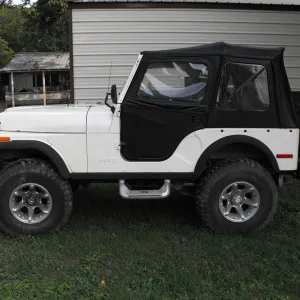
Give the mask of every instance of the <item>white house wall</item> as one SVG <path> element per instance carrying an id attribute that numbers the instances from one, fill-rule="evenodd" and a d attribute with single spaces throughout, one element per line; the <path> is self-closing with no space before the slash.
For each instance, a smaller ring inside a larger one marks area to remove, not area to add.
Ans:
<path id="1" fill-rule="evenodd" d="M 112 64 L 111 77 L 110 83 L 116 83 L 119 90 L 125 82 L 136 59 L 139 52 L 145 50 L 157 50 L 184 47 L 220 41 L 239 44 L 259 46 L 286 46 L 285 61 L 290 83 L 293 91 L 300 91 L 300 12 L 286 11 L 266 11 L 210 9 L 73 9 L 72 14 L 73 47 L 74 81 L 74 96 L 76 102 L 92 102 L 103 101 L 109 82 L 110 65 Z"/>

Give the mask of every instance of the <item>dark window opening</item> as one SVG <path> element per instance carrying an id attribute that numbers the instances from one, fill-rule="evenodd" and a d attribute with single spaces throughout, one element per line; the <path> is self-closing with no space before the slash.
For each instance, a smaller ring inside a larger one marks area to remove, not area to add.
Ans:
<path id="1" fill-rule="evenodd" d="M 42 74 L 36 74 L 32 76 L 33 82 L 33 87 L 43 87 L 43 85 Z"/>
<path id="2" fill-rule="evenodd" d="M 268 84 L 267 72 L 265 67 L 261 65 L 257 65 L 236 63 L 228 63 L 223 66 L 218 93 L 217 101 L 217 105 L 220 109 L 225 110 L 259 111 L 266 110 L 269 106 L 270 102 Z"/>
<path id="3" fill-rule="evenodd" d="M 59 74 L 57 73 L 52 73 L 51 75 L 51 79 L 50 86 L 58 86 L 60 85 L 59 78 Z"/>
<path id="4" fill-rule="evenodd" d="M 195 101 L 202 103 L 205 96 L 208 77 L 208 68 L 204 63 L 180 62 L 173 62 L 151 63 L 148 68 L 144 76 L 138 91 L 138 95 L 141 100 L 152 100 L 175 101 Z"/>
<path id="5" fill-rule="evenodd" d="M 70 73 L 67 72 L 63 73 L 46 73 L 45 76 L 45 85 L 47 90 L 57 91 L 60 90 L 65 90 L 69 89 L 69 74 Z M 33 87 L 36 88 L 42 88 L 43 86 L 43 79 L 42 74 L 33 74 L 32 77 Z"/>

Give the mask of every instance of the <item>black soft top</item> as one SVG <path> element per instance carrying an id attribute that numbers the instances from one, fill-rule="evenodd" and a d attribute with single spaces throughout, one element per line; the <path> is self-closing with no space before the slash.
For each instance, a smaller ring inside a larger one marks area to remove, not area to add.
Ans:
<path id="1" fill-rule="evenodd" d="M 175 56 L 196 56 L 201 55 L 224 56 L 244 58 L 255 59 L 263 59 L 272 60 L 283 54 L 285 48 L 262 48 L 228 44 L 223 42 L 219 42 L 215 43 L 209 44 L 204 45 L 185 48 L 165 50 L 155 51 L 145 51 L 140 53 L 144 55 L 149 57 L 161 58 Z"/>
<path id="2" fill-rule="evenodd" d="M 210 127 L 222 127 L 267 128 L 299 128 L 295 116 L 290 87 L 284 64 L 284 47 L 272 48 L 262 48 L 228 44 L 223 42 L 215 43 L 186 48 L 157 51 L 144 51 L 139 71 L 128 95 L 125 100 L 133 105 L 153 105 L 153 103 L 147 103 L 136 98 L 136 90 L 138 87 L 149 63 L 164 59 L 169 60 L 174 58 L 193 59 L 202 59 L 210 67 L 210 76 L 208 80 L 209 89 L 206 94 L 205 101 L 201 104 L 186 102 L 176 105 L 168 102 L 160 105 L 170 109 L 176 109 L 180 111 L 197 112 L 201 115 L 201 110 L 206 109 L 210 110 L 208 125 Z M 231 62 L 250 64 L 258 64 L 265 67 L 268 75 L 268 80 L 269 92 L 271 101 L 268 109 L 263 111 L 227 111 L 218 109 L 215 104 L 219 85 L 220 73 L 224 65 Z"/>

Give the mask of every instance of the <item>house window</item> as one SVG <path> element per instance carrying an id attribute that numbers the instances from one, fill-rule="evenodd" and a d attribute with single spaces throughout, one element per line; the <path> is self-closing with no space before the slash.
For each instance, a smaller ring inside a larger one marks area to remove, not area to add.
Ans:
<path id="1" fill-rule="evenodd" d="M 45 86 L 48 87 L 56 87 L 60 85 L 59 78 L 59 74 L 57 73 L 47 73 L 49 74 L 45 74 Z M 43 81 L 42 74 L 37 74 L 32 76 L 33 80 L 33 87 L 43 87 Z"/>
<path id="2" fill-rule="evenodd" d="M 57 73 L 53 73 L 52 72 L 51 77 L 50 85 L 55 87 L 60 85 L 59 78 L 59 74 Z"/>
<path id="3" fill-rule="evenodd" d="M 36 74 L 32 76 L 33 82 L 33 87 L 43 87 L 42 74 Z"/>
<path id="4" fill-rule="evenodd" d="M 138 90 L 138 95 L 141 100 L 178 101 L 197 101 L 198 103 L 202 103 L 205 96 L 208 77 L 208 69 L 206 65 L 202 63 L 173 61 L 175 62 L 166 62 L 152 63 L 149 65 Z"/>
<path id="5" fill-rule="evenodd" d="M 217 105 L 220 109 L 225 110 L 259 111 L 266 110 L 269 106 L 270 102 L 268 84 L 267 72 L 265 67 L 261 65 L 234 63 L 227 63 L 223 66 L 217 98 Z"/>

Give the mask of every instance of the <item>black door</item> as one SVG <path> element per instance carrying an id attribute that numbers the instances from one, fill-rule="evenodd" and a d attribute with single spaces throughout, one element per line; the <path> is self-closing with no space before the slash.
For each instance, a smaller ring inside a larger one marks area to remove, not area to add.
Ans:
<path id="1" fill-rule="evenodd" d="M 208 118 L 209 108 L 207 100 L 211 95 L 210 83 L 213 77 L 213 73 L 211 69 L 211 61 L 207 59 L 197 59 L 183 60 L 174 58 L 141 63 L 138 71 L 121 106 L 121 152 L 124 158 L 130 161 L 160 161 L 168 159 L 174 152 L 182 140 L 189 134 L 205 127 Z"/>

